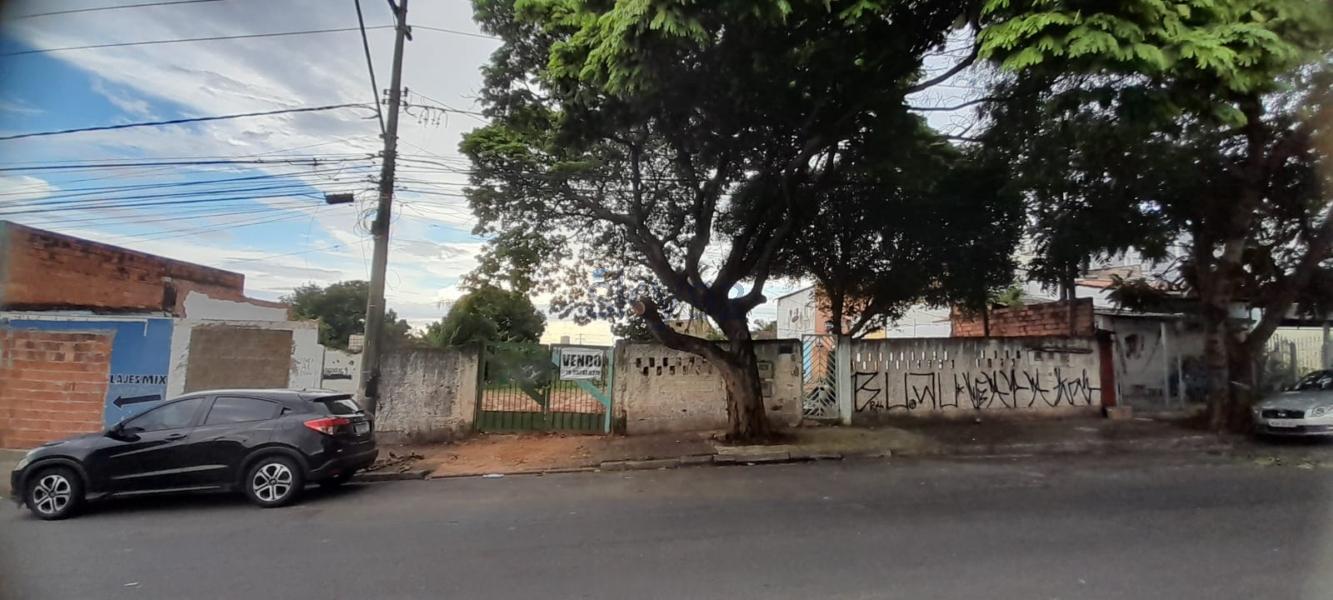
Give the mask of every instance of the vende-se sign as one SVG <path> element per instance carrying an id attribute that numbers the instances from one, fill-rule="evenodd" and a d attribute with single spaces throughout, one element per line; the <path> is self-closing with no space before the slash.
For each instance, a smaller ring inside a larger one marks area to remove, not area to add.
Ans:
<path id="1" fill-rule="evenodd" d="M 560 349 L 560 380 L 587 380 L 600 379 L 605 358 L 605 352 L 600 349 L 576 348 L 569 347 Z"/>

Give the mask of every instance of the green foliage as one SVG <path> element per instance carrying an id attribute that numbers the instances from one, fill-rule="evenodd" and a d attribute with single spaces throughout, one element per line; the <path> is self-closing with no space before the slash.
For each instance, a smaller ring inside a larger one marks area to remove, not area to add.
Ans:
<path id="1" fill-rule="evenodd" d="M 730 334 L 745 331 L 745 314 L 757 304 L 777 253 L 802 222 L 818 211 L 806 210 L 801 192 L 818 179 L 836 182 L 842 175 L 832 161 L 839 149 L 863 142 L 868 131 L 898 129 L 907 112 L 902 98 L 921 77 L 923 56 L 942 45 L 950 31 L 971 17 L 969 3 L 941 0 L 919 2 L 792 0 L 741 1 L 627 0 L 612 3 L 588 0 L 476 0 L 476 15 L 483 28 L 505 40 L 486 68 L 482 96 L 492 123 L 467 135 L 461 147 L 474 163 L 469 200 L 480 221 L 476 232 L 492 239 L 475 279 L 554 294 L 552 313 L 580 321 L 621 318 L 634 299 L 668 297 L 708 314 Z M 730 295 L 744 282 L 752 282 L 744 299 Z M 881 137 L 874 142 L 891 146 L 896 140 Z"/>
<path id="2" fill-rule="evenodd" d="M 1234 124 L 1245 120 L 1237 112 L 1211 109 L 1212 105 L 1230 103 L 1237 95 L 1273 92 L 1278 76 L 1325 50 L 1333 22 L 1331 3 L 1307 0 L 1125 0 L 1117 2 L 1089 2 L 1085 0 L 987 0 L 981 9 L 985 25 L 979 36 L 980 56 L 996 61 L 1005 69 L 1016 72 L 1035 68 L 1047 75 L 1063 73 L 1113 75 L 1137 78 L 1146 85 L 1165 85 L 1176 103 Z"/>
<path id="3" fill-rule="evenodd" d="M 346 349 L 350 335 L 364 333 L 365 314 L 369 295 L 369 285 L 367 281 L 354 280 L 334 283 L 324 288 L 312 283 L 297 287 L 291 295 L 283 297 L 282 301 L 291 305 L 294 318 L 319 320 L 319 342 L 328 348 Z M 394 310 L 387 310 L 384 331 L 386 343 L 390 345 L 404 344 L 410 340 L 410 327 L 406 321 L 399 319 Z"/>
<path id="4" fill-rule="evenodd" d="M 842 176 L 835 183 L 813 182 L 802 194 L 810 199 L 803 208 L 812 212 L 782 256 L 781 273 L 790 277 L 815 279 L 835 327 L 848 323 L 843 333 L 857 335 L 898 318 L 911 305 L 924 302 L 932 305 L 959 304 L 982 306 L 992 290 L 1013 280 L 1013 254 L 1022 226 L 1022 198 L 1009 187 L 1004 170 L 981 164 L 974 153 L 958 151 L 915 117 L 907 117 L 896 127 L 869 132 L 836 159 Z"/>
<path id="5" fill-rule="evenodd" d="M 454 303 L 447 315 L 440 321 L 429 325 L 424 338 L 427 344 L 437 347 L 450 347 L 482 342 L 537 342 L 545 329 L 545 318 L 534 306 L 525 294 L 487 285 L 481 285 L 464 295 Z"/>

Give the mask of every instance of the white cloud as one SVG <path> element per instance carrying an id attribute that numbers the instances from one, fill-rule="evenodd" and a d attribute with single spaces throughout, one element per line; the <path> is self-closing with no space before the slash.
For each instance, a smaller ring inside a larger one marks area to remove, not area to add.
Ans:
<path id="1" fill-rule="evenodd" d="M 11 205 L 29 200 L 42 199 L 59 189 L 44 179 L 23 175 L 14 176 L 0 176 L 0 194 L 0 208 L 7 208 Z"/>
<path id="2" fill-rule="evenodd" d="M 30 116 L 44 113 L 44 110 L 34 107 L 22 101 L 10 98 L 0 98 L 0 112 L 12 113 L 13 114 Z"/>
<path id="3" fill-rule="evenodd" d="M 102 78 L 94 78 L 91 89 L 104 97 L 115 106 L 126 112 L 141 118 L 156 118 L 150 107 L 149 102 L 142 98 L 133 98 L 122 92 L 110 89 Z"/>

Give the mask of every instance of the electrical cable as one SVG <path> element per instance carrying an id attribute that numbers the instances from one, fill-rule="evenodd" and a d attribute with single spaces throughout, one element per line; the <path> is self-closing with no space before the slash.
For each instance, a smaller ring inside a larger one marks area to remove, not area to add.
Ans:
<path id="1" fill-rule="evenodd" d="M 136 4 L 118 5 L 54 11 L 43 13 L 39 13 L 20 15 L 9 18 L 12 20 L 16 20 L 40 17 L 112 10 L 149 7 L 201 3 L 222 1 L 220 0 L 171 0 L 167 1 L 152 2 Z"/>
<path id="2" fill-rule="evenodd" d="M 343 28 L 316 29 L 310 30 L 217 36 L 124 42 L 25 50 L 0 54 L 0 57 L 7 57 L 68 51 L 151 45 L 247 39 L 292 36 L 359 31 L 357 27 Z M 393 29 L 392 25 L 366 27 L 367 30 L 382 29 Z"/>
<path id="3" fill-rule="evenodd" d="M 255 112 L 203 117 L 184 118 L 151 122 L 144 122 L 40 132 L 35 132 L 5 136 L 0 136 L 0 141 L 86 132 L 124 129 L 131 128 L 214 121 L 273 115 L 323 111 L 355 107 L 365 108 L 366 104 L 358 103 L 341 104 Z"/>
<path id="4" fill-rule="evenodd" d="M 379 99 L 379 91 L 373 67 L 373 63 L 361 7 L 360 0 L 354 0 L 365 55 L 370 81 L 372 85 L 372 97 L 375 102 L 375 107 L 382 136 L 387 136 L 387 132 L 383 112 L 380 106 Z"/>

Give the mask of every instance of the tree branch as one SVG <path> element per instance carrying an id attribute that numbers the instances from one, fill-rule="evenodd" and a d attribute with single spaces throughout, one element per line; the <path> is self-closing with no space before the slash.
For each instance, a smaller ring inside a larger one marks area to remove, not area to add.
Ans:
<path id="1" fill-rule="evenodd" d="M 910 86 L 905 90 L 905 94 L 909 94 L 922 91 L 947 80 L 972 65 L 978 57 L 979 45 L 974 45 L 968 56 L 941 74 L 937 76 L 920 83 Z"/>
<path id="2" fill-rule="evenodd" d="M 730 361 L 727 354 L 721 347 L 712 341 L 678 332 L 670 328 L 665 322 L 656 304 L 651 298 L 641 297 L 633 305 L 633 311 L 648 323 L 649 329 L 654 338 L 667 347 L 677 350 L 691 353 L 702 356 L 711 361 L 724 362 Z"/>
<path id="3" fill-rule="evenodd" d="M 920 111 L 954 111 L 978 104 L 988 102 L 1008 100 L 1009 98 L 998 97 L 994 96 L 987 96 L 979 98 L 961 103 L 956 105 L 948 106 L 925 107 L 906 105 L 907 110 Z"/>
<path id="4" fill-rule="evenodd" d="M 1263 315 L 1260 320 L 1245 338 L 1245 345 L 1252 355 L 1260 351 L 1278 327 L 1302 291 L 1308 286 L 1321 263 L 1333 255 L 1333 203 L 1326 211 L 1322 225 L 1317 236 L 1312 239 L 1306 252 L 1288 277 L 1283 278 L 1278 285 L 1278 289 L 1266 306 L 1263 307 Z"/>

